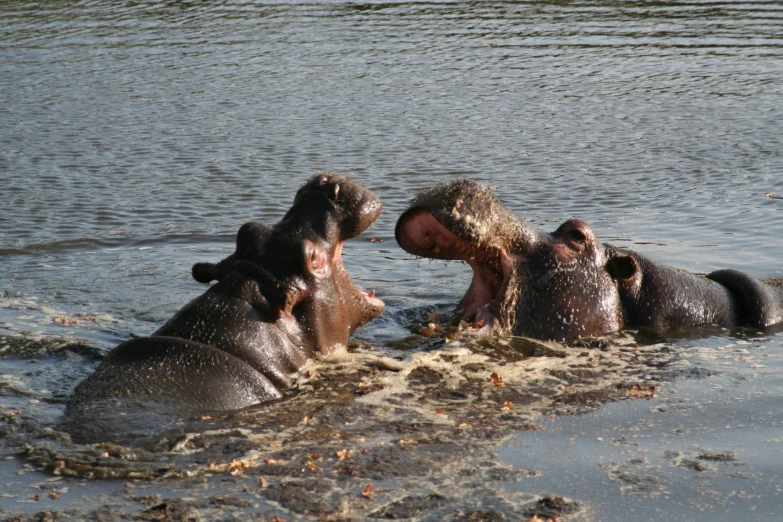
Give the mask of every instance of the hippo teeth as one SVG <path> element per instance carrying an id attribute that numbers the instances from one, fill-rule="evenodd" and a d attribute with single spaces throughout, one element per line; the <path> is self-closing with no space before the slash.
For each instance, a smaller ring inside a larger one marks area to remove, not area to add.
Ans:
<path id="1" fill-rule="evenodd" d="M 356 288 L 368 298 L 371 299 L 375 298 L 376 292 L 375 288 L 368 291 L 362 287 L 356 284 Z"/>
<path id="2" fill-rule="evenodd" d="M 464 321 L 472 325 L 470 331 L 491 331 L 494 327 L 494 313 L 498 313 L 506 297 L 509 282 L 518 260 L 512 259 L 506 250 L 503 239 L 496 237 L 487 237 L 486 233 L 474 233 L 476 228 L 475 220 L 466 222 L 469 216 L 451 215 L 447 220 L 448 224 L 444 224 L 430 210 L 414 207 L 399 219 L 395 234 L 401 246 L 406 250 L 416 255 L 440 259 L 465 261 L 473 270 L 473 279 L 465 295 L 458 306 Z M 457 211 L 452 209 L 453 215 Z"/>

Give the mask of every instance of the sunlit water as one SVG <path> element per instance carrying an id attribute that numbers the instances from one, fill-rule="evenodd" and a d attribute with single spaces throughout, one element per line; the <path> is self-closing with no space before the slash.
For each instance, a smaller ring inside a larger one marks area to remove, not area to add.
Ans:
<path id="1" fill-rule="evenodd" d="M 588 220 L 603 240 L 635 249 L 660 261 L 697 272 L 736 267 L 759 277 L 783 277 L 783 114 L 783 8 L 779 2 L 582 2 L 566 3 L 469 2 L 303 3 L 245 4 L 130 2 L 27 3 L 10 1 L 0 11 L 0 333 L 63 336 L 106 350 L 132 335 L 147 335 L 204 288 L 188 275 L 193 262 L 218 260 L 231 252 L 237 227 L 251 219 L 273 224 L 290 205 L 296 188 L 319 169 L 352 176 L 381 196 L 385 210 L 372 228 L 344 248 L 346 266 L 359 285 L 374 289 L 387 304 L 386 314 L 356 334 L 379 350 L 394 353 L 390 343 L 410 334 L 397 317 L 402 310 L 457 301 L 467 287 L 467 267 L 412 259 L 393 242 L 394 222 L 418 188 L 463 176 L 497 186 L 497 196 L 526 219 L 550 231 L 569 216 Z M 65 380 L 52 361 L 28 361 L 0 359 L 0 374 L 23 376 L 34 397 L 55 399 L 38 413 L 43 423 L 55 420 L 74 383 L 93 367 L 80 361 Z M 593 505 L 596 521 L 625 514 L 620 486 L 594 470 L 602 489 L 549 481 L 546 488 Z M 618 403 L 589 416 L 564 422 L 563 441 L 608 422 L 631 423 L 647 412 Z M 759 470 L 755 460 L 744 464 L 761 481 L 780 476 L 783 463 L 767 444 L 770 471 Z M 667 498 L 650 494 L 630 505 L 643 514 L 670 509 Z M 752 383 L 782 397 L 774 373 L 761 371 Z M 741 407 L 752 412 L 769 410 L 768 399 L 749 394 Z M 0 396 L 3 409 L 22 408 L 30 399 L 9 393 Z M 780 356 L 783 340 L 771 336 L 765 348 Z M 677 385 L 703 399 L 697 382 Z M 770 440 L 783 439 L 779 418 L 769 434 Z M 53 321 L 63 316 L 80 320 L 69 327 Z M 701 507 L 675 502 L 677 514 Z M 710 340 L 716 348 L 733 344 L 733 338 Z M 572 472 L 567 460 L 553 466 L 565 475 Z M 687 488 L 703 479 L 685 474 Z M 768 422 L 752 415 L 745 427 Z M 589 454 L 591 446 L 576 444 L 574 451 Z M 538 444 L 522 436 L 517 445 Z M 729 364 L 726 374 L 743 372 Z M 681 421 L 701 423 L 697 415 Z"/>

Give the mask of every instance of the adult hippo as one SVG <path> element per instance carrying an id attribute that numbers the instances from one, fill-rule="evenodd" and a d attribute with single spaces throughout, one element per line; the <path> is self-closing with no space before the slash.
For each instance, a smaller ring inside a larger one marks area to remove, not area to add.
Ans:
<path id="1" fill-rule="evenodd" d="M 152 335 L 127 341 L 112 350 L 94 373 L 78 385 L 59 426 L 78 441 L 91 442 L 118 435 L 127 440 L 127 420 L 137 418 L 139 425 L 150 420 L 139 412 L 181 412 L 235 410 L 282 397 L 280 389 L 290 385 L 288 375 L 314 356 L 329 354 L 337 345 L 346 345 L 351 331 L 378 316 L 384 308 L 383 302 L 355 286 L 344 267 L 341 255 L 344 241 L 358 235 L 375 221 L 382 208 L 377 196 L 354 181 L 336 174 L 316 175 L 297 191 L 292 207 L 272 229 L 251 221 L 240 228 L 235 253 L 217 264 L 199 263 L 193 267 L 193 277 L 202 282 L 220 280 L 203 294 L 190 302 Z"/>
<path id="2" fill-rule="evenodd" d="M 412 254 L 429 258 L 466 261 L 473 270 L 472 283 L 456 309 L 462 320 L 472 325 L 471 332 L 482 335 L 516 335 L 567 342 L 583 337 L 609 333 L 626 326 L 664 327 L 709 325 L 763 328 L 783 320 L 783 289 L 771 286 L 740 272 L 729 270 L 714 272 L 703 277 L 658 264 L 634 252 L 602 244 L 587 223 L 574 219 L 566 221 L 550 234 L 531 226 L 506 208 L 485 185 L 467 180 L 455 180 L 423 190 L 398 220 L 395 235 L 400 246 Z"/>

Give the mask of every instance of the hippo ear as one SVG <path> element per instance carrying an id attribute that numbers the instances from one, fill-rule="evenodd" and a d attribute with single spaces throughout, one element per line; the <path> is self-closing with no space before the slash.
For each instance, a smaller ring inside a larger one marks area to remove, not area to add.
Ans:
<path id="1" fill-rule="evenodd" d="M 626 255 L 618 255 L 611 258 L 606 265 L 606 269 L 613 279 L 620 280 L 631 279 L 639 270 L 639 266 L 636 260 L 632 256 Z"/>
<path id="2" fill-rule="evenodd" d="M 320 246 L 308 240 L 303 241 L 305 268 L 307 272 L 317 276 L 323 276 L 327 274 L 330 266 L 328 254 L 326 250 Z"/>
<path id="3" fill-rule="evenodd" d="M 235 263 L 242 261 L 256 261 L 260 256 L 265 243 L 273 233 L 271 229 L 258 222 L 248 222 L 241 226 L 237 234 L 235 252 L 217 263 L 195 263 L 192 268 L 192 278 L 201 283 L 209 283 L 216 280 L 220 280 L 224 276 L 234 270 Z"/>
<path id="4" fill-rule="evenodd" d="M 273 234 L 272 230 L 261 223 L 251 221 L 241 226 L 237 234 L 236 243 L 236 255 L 242 258 L 247 258 L 261 251 L 264 244 Z"/>
<path id="5" fill-rule="evenodd" d="M 214 280 L 219 280 L 222 275 L 217 265 L 213 263 L 201 262 L 193 265 L 192 270 L 192 276 L 197 282 L 204 283 L 209 283 Z"/>

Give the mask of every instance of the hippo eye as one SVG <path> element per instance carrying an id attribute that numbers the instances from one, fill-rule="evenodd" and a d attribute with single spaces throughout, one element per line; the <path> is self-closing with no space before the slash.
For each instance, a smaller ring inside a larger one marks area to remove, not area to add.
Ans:
<path id="1" fill-rule="evenodd" d="M 574 241 L 576 242 L 580 242 L 581 243 L 586 241 L 586 236 L 581 230 L 577 229 L 573 229 L 569 231 L 569 238 Z"/>

